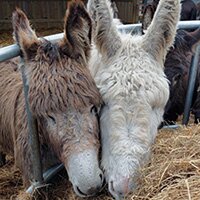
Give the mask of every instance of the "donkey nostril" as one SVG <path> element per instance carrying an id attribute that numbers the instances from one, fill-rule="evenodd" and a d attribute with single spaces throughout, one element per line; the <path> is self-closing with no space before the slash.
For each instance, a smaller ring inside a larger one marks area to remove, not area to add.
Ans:
<path id="1" fill-rule="evenodd" d="M 119 192 L 119 196 L 123 197 L 125 195 L 121 192 Z"/>
<path id="2" fill-rule="evenodd" d="M 115 192 L 113 185 L 113 181 L 110 181 L 110 186 L 112 191 Z"/>
<path id="3" fill-rule="evenodd" d="M 102 173 L 100 173 L 99 176 L 102 181 L 104 178 Z"/>
<path id="4" fill-rule="evenodd" d="M 114 181 L 110 181 L 109 184 L 109 190 L 112 195 L 117 199 L 124 199 L 124 197 L 126 193 L 126 192 L 123 191 L 123 187 L 122 189 L 118 184 L 116 186 Z"/>
<path id="5" fill-rule="evenodd" d="M 86 190 L 88 191 L 84 191 L 87 193 L 82 192 L 79 188 L 80 187 L 76 187 L 77 191 L 78 191 L 79 195 L 86 197 L 92 196 L 95 195 L 99 190 L 100 192 L 101 187 L 99 186 L 95 187 L 91 187 Z"/>

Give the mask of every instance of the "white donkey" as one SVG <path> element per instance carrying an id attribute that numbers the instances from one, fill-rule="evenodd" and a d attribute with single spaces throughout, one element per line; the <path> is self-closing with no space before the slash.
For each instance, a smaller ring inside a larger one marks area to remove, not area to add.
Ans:
<path id="1" fill-rule="evenodd" d="M 100 119 L 102 147 L 102 166 L 104 169 L 110 192 L 116 199 L 119 199 L 135 188 L 140 168 L 148 159 L 151 146 L 157 134 L 157 128 L 162 120 L 165 105 L 169 96 L 168 82 L 163 71 L 165 57 L 170 46 L 172 46 L 176 32 L 176 27 L 179 20 L 180 12 L 180 0 L 161 0 L 154 18 L 145 35 L 139 36 L 123 35 L 118 31 L 112 16 L 113 16 L 109 0 L 89 0 L 88 5 L 88 10 L 94 21 L 94 46 L 92 57 L 90 64 L 90 69 L 93 76 L 103 98 L 105 105 L 102 109 Z"/>

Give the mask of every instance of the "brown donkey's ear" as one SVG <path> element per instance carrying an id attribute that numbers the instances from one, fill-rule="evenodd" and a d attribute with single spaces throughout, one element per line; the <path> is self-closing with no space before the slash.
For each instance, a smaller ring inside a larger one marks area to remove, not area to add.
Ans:
<path id="1" fill-rule="evenodd" d="M 90 17 L 86 10 L 84 5 L 82 1 L 80 0 L 72 0 L 74 1 L 68 3 L 68 8 L 66 13 L 65 20 L 64 33 L 65 31 L 64 39 L 63 50 L 69 52 L 70 54 L 69 50 L 73 51 L 73 55 L 74 53 L 87 59 L 90 50 L 92 30 L 92 22 Z M 67 43 L 68 45 L 65 44 Z"/>
<path id="2" fill-rule="evenodd" d="M 28 58 L 30 58 L 34 56 L 37 50 L 37 49 L 39 42 L 39 41 L 35 33 L 32 29 L 29 22 L 27 17 L 23 11 L 18 8 L 16 8 L 16 9 L 13 13 L 12 17 L 13 31 L 13 35 L 16 42 L 20 47 L 20 48 L 25 56 Z"/>

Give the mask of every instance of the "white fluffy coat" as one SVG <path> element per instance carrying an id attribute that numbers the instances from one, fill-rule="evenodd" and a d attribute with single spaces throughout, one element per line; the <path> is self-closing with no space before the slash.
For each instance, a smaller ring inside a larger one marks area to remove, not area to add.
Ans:
<path id="1" fill-rule="evenodd" d="M 118 31 L 113 19 L 109 0 L 89 0 L 88 5 L 88 9 L 94 21 L 95 26 L 94 39 L 95 45 L 90 63 L 90 69 L 102 96 L 105 104 L 101 112 L 100 120 L 102 144 L 102 163 L 111 194 L 117 199 L 119 199 L 136 187 L 136 182 L 140 168 L 147 160 L 149 156 L 151 146 L 156 136 L 157 128 L 162 120 L 165 105 L 169 96 L 168 82 L 163 72 L 165 57 L 169 48 L 173 43 L 176 31 L 176 28 L 180 13 L 180 0 L 161 0 L 152 23 L 144 36 L 139 36 L 123 35 Z"/>

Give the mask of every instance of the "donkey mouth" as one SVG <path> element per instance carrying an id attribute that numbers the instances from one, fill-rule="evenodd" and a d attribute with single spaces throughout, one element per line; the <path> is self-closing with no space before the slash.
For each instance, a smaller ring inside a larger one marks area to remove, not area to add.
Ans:
<path id="1" fill-rule="evenodd" d="M 88 195 L 82 192 L 79 188 L 79 187 L 76 186 L 76 190 L 75 188 L 76 192 L 80 193 L 79 194 L 79 196 L 87 197 Z"/>
<path id="2" fill-rule="evenodd" d="M 99 189 L 95 188 L 91 188 L 88 192 L 87 194 L 83 192 L 78 188 L 80 187 L 75 186 L 74 191 L 75 189 L 76 194 L 81 197 L 89 197 L 96 196 L 98 192 L 96 192 L 100 190 L 100 187 Z"/>

